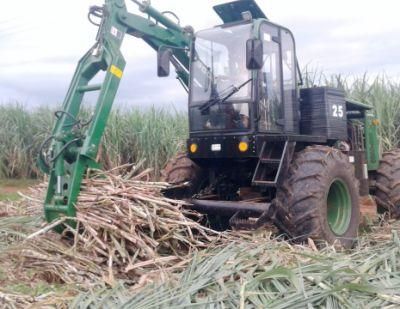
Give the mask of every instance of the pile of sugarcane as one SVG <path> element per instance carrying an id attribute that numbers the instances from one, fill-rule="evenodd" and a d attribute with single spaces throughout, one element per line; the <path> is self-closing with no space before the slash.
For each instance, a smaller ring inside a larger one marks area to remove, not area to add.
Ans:
<path id="1" fill-rule="evenodd" d="M 191 262 L 182 273 L 172 275 L 167 282 L 151 284 L 141 288 L 130 288 L 122 283 L 112 289 L 101 289 L 94 293 L 82 293 L 72 303 L 71 308 L 100 308 L 104 307 L 145 308 L 216 308 L 351 308 L 400 308 L 400 227 L 398 223 L 385 229 L 377 229 L 378 234 L 371 234 L 360 239 L 360 243 L 354 250 L 347 252 L 337 251 L 333 246 L 319 250 L 311 243 L 303 246 L 267 238 L 260 235 L 247 236 L 242 234 L 242 240 L 222 245 L 194 254 Z"/>
<path id="2" fill-rule="evenodd" d="M 383 223 L 361 238 L 355 250 L 348 252 L 340 252 L 329 246 L 320 251 L 310 239 L 308 244 L 296 245 L 281 239 L 275 239 L 266 231 L 233 233 L 218 233 L 199 224 L 200 215 L 187 210 L 184 202 L 165 198 L 161 192 L 168 184 L 148 181 L 148 171 L 137 175 L 135 167 L 131 167 L 121 174 L 121 169 L 99 173 L 84 182 L 77 206 L 76 228 L 66 225 L 66 217 L 52 224 L 43 223 L 37 214 L 42 213 L 42 198 L 46 186 L 40 186 L 20 204 L 0 204 L 0 212 L 9 214 L 0 218 L 0 235 L 15 236 L 12 240 L 0 238 L 0 260 L 6 263 L 3 268 L 8 270 L 9 281 L 18 282 L 26 274 L 26 280 L 31 280 L 29 274 L 34 274 L 34 280 L 42 280 L 52 283 L 73 285 L 75 290 L 71 293 L 51 294 L 35 298 L 11 293 L 0 286 L 0 305 L 22 308 L 31 304 L 97 308 L 110 307 L 150 308 L 189 307 L 195 304 L 201 307 L 230 308 L 288 308 L 322 307 L 326 308 L 381 307 L 394 308 L 400 305 L 400 223 Z M 51 231 L 55 224 L 65 225 L 65 231 L 61 235 Z M 82 292 L 72 301 L 77 290 Z"/>
<path id="3" fill-rule="evenodd" d="M 71 283 L 80 282 L 87 285 L 100 279 L 112 286 L 117 278 L 134 282 L 151 281 L 153 277 L 160 278 L 160 269 L 163 272 L 182 269 L 188 262 L 188 256 L 200 249 L 204 249 L 213 242 L 218 242 L 222 235 L 203 226 L 197 222 L 201 216 L 184 208 L 184 202 L 168 199 L 162 195 L 161 190 L 167 188 L 168 184 L 145 181 L 148 175 L 148 171 L 135 176 L 135 172 L 125 168 L 125 173 L 121 175 L 116 173 L 121 169 L 108 172 L 100 172 L 95 176 L 84 181 L 77 205 L 76 227 L 73 228 L 66 224 L 67 217 L 61 219 L 28 236 L 19 249 L 18 255 L 23 258 L 24 267 L 35 270 L 48 281 Z M 51 231 L 51 227 L 63 223 L 66 229 L 61 236 Z M 42 207 L 41 201 L 37 206 Z"/>
<path id="4" fill-rule="evenodd" d="M 40 226 L 43 222 L 39 214 L 43 211 L 38 207 L 39 199 L 34 199 L 26 197 L 22 203 L 8 202 L 0 202 L 0 255 L 9 247 L 24 240 L 26 236 L 40 228 Z M 38 188 L 31 190 L 32 195 L 38 192 Z"/>

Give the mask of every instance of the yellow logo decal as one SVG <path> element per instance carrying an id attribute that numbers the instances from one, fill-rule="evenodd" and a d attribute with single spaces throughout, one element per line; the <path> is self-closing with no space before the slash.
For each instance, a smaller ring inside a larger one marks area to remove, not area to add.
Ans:
<path id="1" fill-rule="evenodd" d="M 123 71 L 121 69 L 114 65 L 111 65 L 110 72 L 111 73 L 118 78 L 121 79 L 123 75 Z"/>
<path id="2" fill-rule="evenodd" d="M 380 125 L 380 121 L 378 119 L 374 119 L 373 118 L 372 123 L 374 126 L 379 126 Z"/>

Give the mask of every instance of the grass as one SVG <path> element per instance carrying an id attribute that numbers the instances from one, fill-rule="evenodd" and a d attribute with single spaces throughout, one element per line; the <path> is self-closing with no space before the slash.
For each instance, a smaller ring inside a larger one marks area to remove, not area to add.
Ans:
<path id="1" fill-rule="evenodd" d="M 40 228 L 43 223 L 42 216 L 31 214 L 27 209 L 26 204 L 8 202 L 4 203 L 0 202 L 0 214 L 4 212 L 8 213 L 8 216 L 0 216 L 0 308 L 29 308 L 32 302 L 37 303 L 45 302 L 37 307 L 44 307 L 59 308 L 58 304 L 64 304 L 68 298 L 75 294 L 77 290 L 76 285 L 67 285 L 59 283 L 48 282 L 43 278 L 37 276 L 37 273 L 22 269 L 18 259 L 19 254 L 17 252 L 13 255 L 13 250 L 29 235 Z M 1 184 L 11 185 L 20 189 L 25 189 L 26 185 L 32 184 L 32 181 L 19 181 L 1 180 Z M 48 303 L 47 298 L 55 298 Z"/>
<path id="2" fill-rule="evenodd" d="M 0 106 L 0 121 L 1 125 L 0 134 L 0 178 L 33 178 L 38 176 L 39 172 L 34 162 L 39 145 L 43 140 L 52 124 L 52 119 L 50 109 L 46 108 L 39 108 L 32 111 L 27 110 L 23 105 L 16 103 L 15 104 L 3 105 Z"/>
<path id="3" fill-rule="evenodd" d="M 1 192 L 1 189 L 0 192 L 0 201 L 9 201 L 13 202 L 14 201 L 18 201 L 20 198 L 19 194 L 16 192 L 8 193 L 10 192 Z"/>
<path id="4" fill-rule="evenodd" d="M 187 123 L 187 118 L 186 113 L 153 108 L 143 111 L 136 108 L 126 111 L 117 109 L 110 115 L 109 122 L 103 140 L 103 159 L 103 165 L 107 168 L 124 164 L 138 162 L 146 158 L 144 168 L 150 167 L 154 169 L 157 176 L 170 157 L 174 155 L 181 149 L 188 134 Z"/>
<path id="5" fill-rule="evenodd" d="M 58 283 L 49 283 L 44 280 L 38 279 L 34 273 L 26 274 L 18 268 L 20 266 L 13 264 L 8 264 L 4 267 L 13 267 L 14 271 L 12 275 L 16 277 L 10 280 L 10 271 L 2 270 L 2 263 L 0 260 L 0 307 L 5 308 L 32 308 L 32 303 L 35 304 L 34 308 L 67 308 L 66 304 L 70 302 L 79 291 L 76 285 L 69 285 Z M 12 296 L 11 301 L 7 301 L 7 296 Z"/>
<path id="6" fill-rule="evenodd" d="M 36 297 L 42 295 L 52 292 L 54 292 L 59 293 L 64 291 L 67 290 L 67 286 L 59 284 L 58 285 L 50 284 L 49 284 L 45 282 L 41 281 L 39 282 L 35 282 L 35 284 L 24 282 L 20 283 L 11 284 L 4 287 L 2 288 L 10 292 L 12 292 L 18 294 L 28 295 L 32 297 Z"/>
<path id="7" fill-rule="evenodd" d="M 138 108 L 130 109 L 114 109 L 110 116 L 101 145 L 101 162 L 105 169 L 127 163 L 137 162 L 145 158 L 143 169 L 152 167 L 156 176 L 170 157 L 180 150 L 187 135 L 187 117 L 186 113 L 153 108 L 142 110 Z M 54 110 L 47 107 L 30 110 L 18 103 L 0 105 L 0 178 L 39 178 L 43 176 L 36 166 L 36 159 L 41 144 L 51 133 L 54 121 Z M 82 117 L 87 120 L 91 118 L 92 110 L 83 110 Z"/>
<path id="8" fill-rule="evenodd" d="M 17 201 L 21 199 L 21 196 L 17 193 L 20 192 L 24 192 L 30 187 L 36 184 L 36 181 L 31 179 L 0 179 L 0 201 Z"/>
<path id="9" fill-rule="evenodd" d="M 7 276 L 6 271 L 1 268 L 1 265 L 0 268 L 0 282 L 7 279 Z"/>
<path id="10" fill-rule="evenodd" d="M 155 108 L 143 110 L 139 108 L 130 109 L 114 109 L 110 116 L 103 139 L 101 150 L 102 156 L 101 162 L 105 169 L 127 163 L 137 162 L 146 158 L 143 168 L 153 167 L 157 176 L 167 160 L 183 147 L 188 132 L 187 113 Z M 19 103 L 0 105 L 0 178 L 37 178 L 42 176 L 36 165 L 36 159 L 39 147 L 42 141 L 50 134 L 54 119 L 54 110 L 44 106 L 33 110 L 29 110 Z M 375 77 L 365 75 L 354 78 L 337 75 L 327 76 L 321 71 L 310 70 L 306 68 L 304 73 L 305 87 L 328 85 L 344 89 L 348 97 L 374 106 L 381 123 L 379 131 L 383 151 L 398 147 L 400 142 L 400 82 L 392 80 L 383 75 Z M 90 119 L 91 110 L 84 110 L 82 114 L 84 119 Z"/>

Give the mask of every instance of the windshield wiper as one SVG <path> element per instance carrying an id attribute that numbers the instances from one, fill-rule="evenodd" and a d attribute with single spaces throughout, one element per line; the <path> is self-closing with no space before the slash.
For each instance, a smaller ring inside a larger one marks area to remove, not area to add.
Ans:
<path id="1" fill-rule="evenodd" d="M 229 99 L 231 97 L 238 92 L 245 86 L 253 80 L 253 78 L 250 78 L 250 79 L 241 84 L 242 85 L 236 86 L 232 85 L 232 89 L 227 95 L 222 98 L 218 96 L 208 101 L 200 106 L 199 109 L 202 113 L 206 111 L 214 105 L 223 103 Z"/>

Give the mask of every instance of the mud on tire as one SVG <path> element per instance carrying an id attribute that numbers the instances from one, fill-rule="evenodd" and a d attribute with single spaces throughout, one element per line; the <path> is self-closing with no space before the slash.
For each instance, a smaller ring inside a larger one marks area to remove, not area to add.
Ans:
<path id="1" fill-rule="evenodd" d="M 378 206 L 389 212 L 392 218 L 400 219 L 400 149 L 397 149 L 384 153 L 381 160 L 379 168 L 377 171 L 376 186 L 376 199 Z"/>
<path id="2" fill-rule="evenodd" d="M 338 243 L 345 248 L 352 247 L 357 236 L 360 218 L 358 182 L 354 174 L 354 168 L 346 155 L 336 149 L 324 146 L 312 146 L 296 154 L 288 172 L 288 176 L 278 190 L 276 198 L 274 202 L 277 207 L 276 215 L 280 225 L 285 227 L 290 237 L 303 241 L 309 238 L 319 241 L 325 241 L 331 244 Z M 341 207 L 342 204 L 349 207 Z M 345 196 L 347 202 L 343 201 Z M 335 210 L 339 211 L 336 215 Z"/>

